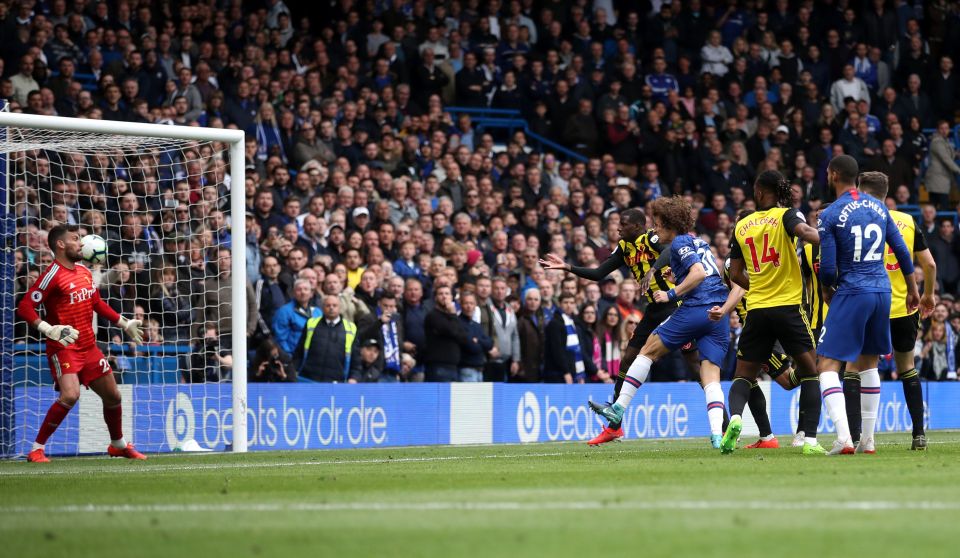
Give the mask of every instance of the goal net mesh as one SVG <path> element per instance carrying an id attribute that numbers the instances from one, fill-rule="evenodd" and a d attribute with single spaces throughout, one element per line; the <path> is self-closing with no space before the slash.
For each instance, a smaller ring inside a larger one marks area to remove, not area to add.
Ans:
<path id="1" fill-rule="evenodd" d="M 231 394 L 231 259 L 229 148 L 228 144 L 0 126 L 0 187 L 5 192 L 1 231 L 5 242 L 0 269 L 2 280 L 2 381 L 0 385 L 0 455 L 8 457 L 26 454 L 56 393 L 42 337 L 14 313 L 15 306 L 54 258 L 47 245 L 47 233 L 55 224 L 79 224 L 82 234 L 96 234 L 107 240 L 108 258 L 102 265 L 88 264 L 102 298 L 123 316 L 144 320 L 144 343 L 135 346 L 116 326 L 96 317 L 93 330 L 123 395 L 124 435 L 143 451 L 171 451 L 193 438 L 203 448 L 224 449 L 230 438 L 205 439 L 195 417 L 213 409 L 218 422 L 230 416 Z M 104 452 L 109 441 L 99 398 L 92 391 L 83 390 L 80 401 L 47 444 L 47 453 L 65 455 Z"/>

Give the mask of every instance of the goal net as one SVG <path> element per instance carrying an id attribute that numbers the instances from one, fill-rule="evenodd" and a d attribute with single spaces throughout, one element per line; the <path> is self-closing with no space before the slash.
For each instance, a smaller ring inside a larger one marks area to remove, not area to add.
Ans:
<path id="1" fill-rule="evenodd" d="M 124 435 L 144 452 L 197 448 L 246 451 L 245 442 L 233 443 L 233 416 L 245 417 L 246 333 L 243 206 L 244 200 L 242 132 L 45 117 L 0 112 L 0 231 L 5 242 L 0 268 L 2 318 L 0 348 L 0 456 L 9 457 L 27 454 L 44 414 L 57 396 L 42 337 L 15 314 L 16 305 L 54 258 L 47 245 L 47 232 L 58 223 L 78 224 L 82 234 L 96 234 L 107 240 L 108 254 L 104 264 L 88 264 L 101 297 L 124 317 L 144 320 L 144 341 L 136 346 L 116 326 L 96 317 L 93 330 L 123 395 Z M 47 444 L 49 454 L 73 455 L 104 452 L 109 440 L 98 396 L 82 389 L 80 401 Z M 238 194 L 240 213 L 231 204 L 231 192 Z"/>

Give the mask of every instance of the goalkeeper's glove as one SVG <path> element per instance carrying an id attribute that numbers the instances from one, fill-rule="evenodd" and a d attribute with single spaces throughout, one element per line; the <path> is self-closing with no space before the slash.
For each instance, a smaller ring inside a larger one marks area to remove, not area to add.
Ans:
<path id="1" fill-rule="evenodd" d="M 79 331 L 68 325 L 51 325 L 45 321 L 41 321 L 36 328 L 49 339 L 60 343 L 64 346 L 68 346 L 76 342 L 79 336 Z"/>
<path id="2" fill-rule="evenodd" d="M 141 320 L 128 320 L 121 316 L 118 322 L 119 327 L 123 329 L 127 334 L 135 343 L 140 344 L 143 339 L 143 329 Z"/>

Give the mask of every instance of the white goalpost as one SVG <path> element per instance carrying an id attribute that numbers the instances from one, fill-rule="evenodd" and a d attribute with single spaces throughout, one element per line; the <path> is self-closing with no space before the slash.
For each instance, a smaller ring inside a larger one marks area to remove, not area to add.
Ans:
<path id="1" fill-rule="evenodd" d="M 126 437 L 146 452 L 183 450 L 186 442 L 201 441 L 203 449 L 247 451 L 247 351 L 248 296 L 246 276 L 246 198 L 244 131 L 42 116 L 0 112 L 0 234 L 4 240 L 0 269 L 0 459 L 25 455 L 47 407 L 55 396 L 41 339 L 13 314 L 18 301 L 52 257 L 46 246 L 46 232 L 57 223 L 79 224 L 83 232 L 99 234 L 108 240 L 107 263 L 90 267 L 105 301 L 123 314 L 142 312 L 148 335 L 141 346 L 133 346 L 106 323 L 94 324 L 98 340 L 113 369 L 124 397 L 124 429 Z M 104 451 L 105 428 L 93 393 L 84 393 L 78 406 L 51 439 L 47 452 L 71 455 Z"/>

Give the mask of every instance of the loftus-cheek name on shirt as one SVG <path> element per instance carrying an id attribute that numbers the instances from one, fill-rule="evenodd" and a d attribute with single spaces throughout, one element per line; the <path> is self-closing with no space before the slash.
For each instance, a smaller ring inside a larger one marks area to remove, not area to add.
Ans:
<path id="1" fill-rule="evenodd" d="M 70 304 L 81 302 L 92 299 L 93 295 L 95 294 L 95 290 L 91 288 L 81 288 L 81 289 L 74 291 L 70 293 Z"/>
<path id="2" fill-rule="evenodd" d="M 886 216 L 885 207 L 879 203 L 871 200 L 856 200 L 846 204 L 841 211 L 838 217 L 838 228 L 845 228 L 845 225 L 851 213 L 856 210 L 862 208 L 870 209 L 877 213 L 881 218 L 882 220 L 886 220 Z"/>
<path id="3" fill-rule="evenodd" d="M 738 234 L 742 236 L 746 235 L 746 231 L 756 226 L 764 226 L 768 225 L 775 228 L 775 227 L 779 226 L 780 219 L 775 216 L 769 216 L 753 219 L 748 217 L 748 220 L 743 223 L 738 229 Z"/>

